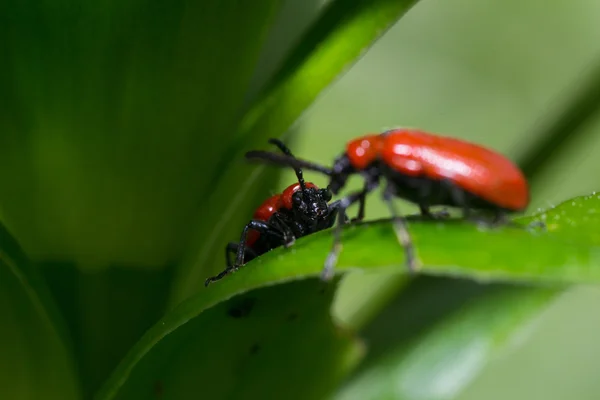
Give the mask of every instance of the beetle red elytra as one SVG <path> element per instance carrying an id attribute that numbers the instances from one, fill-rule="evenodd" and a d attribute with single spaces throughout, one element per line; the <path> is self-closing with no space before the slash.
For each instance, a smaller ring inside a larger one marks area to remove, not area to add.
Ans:
<path id="1" fill-rule="evenodd" d="M 527 181 L 520 169 L 506 157 L 488 148 L 459 139 L 434 134 L 415 129 L 397 128 L 378 134 L 370 134 L 354 139 L 347 143 L 345 152 L 336 158 L 331 168 L 309 161 L 265 151 L 249 151 L 245 158 L 318 171 L 330 177 L 329 188 L 335 196 L 343 189 L 350 175 L 359 174 L 364 178 L 363 190 L 351 193 L 339 200 L 339 209 L 342 215 L 351 204 L 359 203 L 358 220 L 363 219 L 365 197 L 384 180 L 383 198 L 391 213 L 397 238 L 405 251 L 409 271 L 414 271 L 417 267 L 413 247 L 405 219 L 397 212 L 392 200 L 395 196 L 418 205 L 423 216 L 434 217 L 429 210 L 431 206 L 441 205 L 462 208 L 464 217 L 469 217 L 472 209 L 492 212 L 499 221 L 506 213 L 523 211 L 529 203 L 529 189 Z M 345 221 L 339 220 L 334 233 L 334 244 L 326 260 L 322 275 L 323 280 L 330 280 L 341 248 L 341 229 Z"/>
<path id="2" fill-rule="evenodd" d="M 333 193 L 328 189 L 320 189 L 311 182 L 305 182 L 301 168 L 294 167 L 298 182 L 287 187 L 282 193 L 274 195 L 265 200 L 255 211 L 252 220 L 244 227 L 239 243 L 231 242 L 226 247 L 226 258 L 227 268 L 216 275 L 205 280 L 205 287 L 237 270 L 247 262 L 272 249 L 282 245 L 289 247 L 294 243 L 295 239 L 333 226 L 339 211 L 340 200 L 329 204 Z M 289 149 L 280 141 L 272 138 L 269 143 L 276 145 L 286 156 L 294 158 Z M 346 214 L 342 211 L 342 221 L 347 220 Z M 236 255 L 235 261 L 230 260 L 231 253 Z"/>

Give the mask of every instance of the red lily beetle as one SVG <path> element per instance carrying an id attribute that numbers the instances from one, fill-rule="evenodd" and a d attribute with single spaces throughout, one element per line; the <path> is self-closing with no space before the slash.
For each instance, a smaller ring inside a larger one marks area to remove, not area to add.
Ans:
<path id="1" fill-rule="evenodd" d="M 296 166 L 295 170 L 298 182 L 287 187 L 282 193 L 274 195 L 265 200 L 256 210 L 251 221 L 244 227 L 239 243 L 231 242 L 226 247 L 226 258 L 227 268 L 217 275 L 206 279 L 205 286 L 220 279 L 236 271 L 247 262 L 268 251 L 282 245 L 288 247 L 294 243 L 295 239 L 333 226 L 339 211 L 340 201 L 329 203 L 333 195 L 329 189 L 320 189 L 312 183 L 304 181 L 302 170 Z M 269 143 L 275 144 L 286 156 L 293 157 L 289 149 L 280 141 L 272 138 Z M 342 210 L 343 222 L 347 219 L 346 214 Z M 231 260 L 231 253 L 236 256 L 235 261 Z"/>
<path id="2" fill-rule="evenodd" d="M 523 211 L 529 203 L 529 190 L 527 181 L 520 169 L 506 157 L 488 148 L 459 139 L 437 135 L 414 129 L 398 128 L 378 134 L 370 134 L 348 142 L 344 153 L 336 159 L 332 168 L 299 159 L 263 151 L 251 151 L 246 154 L 247 159 L 259 159 L 274 163 L 294 166 L 321 172 L 330 177 L 329 188 L 335 195 L 344 187 L 349 176 L 359 173 L 364 179 L 364 188 L 341 198 L 339 207 L 341 212 L 354 203 L 359 202 L 358 220 L 364 218 L 364 203 L 366 194 L 378 187 L 382 178 L 385 182 L 383 197 L 391 212 L 397 236 L 406 253 L 409 270 L 416 270 L 414 251 L 405 221 L 395 209 L 391 198 L 398 197 L 417 204 L 424 216 L 432 217 L 429 206 L 442 205 L 462 208 L 466 218 L 473 209 L 492 211 L 498 221 L 505 213 Z M 338 220 L 333 248 L 328 255 L 322 275 L 323 280 L 330 280 L 341 246 L 341 227 L 345 221 Z"/>

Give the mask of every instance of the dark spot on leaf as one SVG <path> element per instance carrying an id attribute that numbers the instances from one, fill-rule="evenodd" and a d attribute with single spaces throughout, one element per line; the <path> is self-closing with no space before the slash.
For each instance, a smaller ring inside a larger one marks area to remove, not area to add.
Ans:
<path id="1" fill-rule="evenodd" d="M 293 321 L 298 318 L 298 314 L 295 312 L 291 312 L 288 316 L 288 318 L 287 316 L 288 321 Z"/>
<path id="2" fill-rule="evenodd" d="M 252 345 L 250 349 L 250 354 L 253 355 L 257 353 L 260 349 L 261 348 L 259 344 L 256 343 Z"/>
<path id="3" fill-rule="evenodd" d="M 228 315 L 234 318 L 243 318 L 248 316 L 252 310 L 254 306 L 255 302 L 255 298 L 245 298 L 236 302 L 228 311 Z"/>
<path id="4" fill-rule="evenodd" d="M 158 398 L 162 397 L 163 393 L 163 384 L 161 380 L 156 380 L 154 384 L 154 393 L 157 398 Z"/>

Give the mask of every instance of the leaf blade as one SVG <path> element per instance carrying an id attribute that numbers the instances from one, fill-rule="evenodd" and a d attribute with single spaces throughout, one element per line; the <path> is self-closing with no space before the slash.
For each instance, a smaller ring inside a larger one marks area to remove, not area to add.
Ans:
<path id="1" fill-rule="evenodd" d="M 117 263 L 159 268 L 181 259 L 191 236 L 190 218 L 200 214 L 216 172 L 210 169 L 227 148 L 239 116 L 262 45 L 282 0 L 262 0 L 253 2 L 189 1 L 175 0 L 166 4 L 145 1 L 72 4 L 68 1 L 57 4 L 38 2 L 26 3 L 11 0 L 0 4 L 0 36 L 7 39 L 0 42 L 0 52 L 7 55 L 0 68 L 0 151 L 5 167 L 0 170 L 0 202 L 4 221 L 33 259 L 74 261 L 101 266 Z"/>
<path id="2" fill-rule="evenodd" d="M 0 335 L 0 352 L 3 356 L 0 371 L 0 384 L 5 394 L 12 398 L 50 398 L 79 399 L 81 395 L 75 367 L 70 348 L 66 341 L 67 336 L 62 319 L 57 310 L 47 288 L 38 272 L 26 258 L 17 244 L 4 227 L 0 224 L 0 313 L 4 322 Z"/>
<path id="3" fill-rule="evenodd" d="M 334 290 L 322 294 L 318 280 L 298 281 L 246 293 L 206 310 L 207 296 L 196 296 L 180 305 L 146 334 L 115 372 L 101 392 L 95 397 L 99 400 L 147 398 L 158 386 L 161 395 L 182 399 L 186 394 L 200 392 L 209 399 L 246 398 L 272 398 L 275 392 L 280 397 L 293 399 L 320 398 L 329 393 L 362 356 L 362 345 L 349 335 L 332 325 L 329 309 Z M 316 350 L 321 354 L 320 362 L 316 364 L 310 355 Z"/>
<path id="4" fill-rule="evenodd" d="M 485 365 L 501 351 L 522 341 L 533 326 L 532 322 L 562 291 L 556 288 L 507 287 L 502 285 L 468 301 L 461 307 L 428 327 L 426 331 L 400 341 L 379 358 L 374 360 L 337 393 L 334 398 L 339 400 L 366 399 L 448 400 L 456 397 L 476 376 Z"/>
<path id="5" fill-rule="evenodd" d="M 509 228 L 480 233 L 474 224 L 457 221 L 411 224 L 411 230 L 421 256 L 425 262 L 423 273 L 432 275 L 441 274 L 479 280 L 524 281 L 544 286 L 549 283 L 562 287 L 564 283 L 575 283 L 594 280 L 600 283 L 600 275 L 590 248 L 599 244 L 600 236 L 595 236 L 588 240 L 587 246 L 568 241 L 569 235 L 562 233 L 563 240 L 558 240 L 562 228 L 569 232 L 574 216 L 579 215 L 579 228 L 594 229 L 597 224 L 596 218 L 583 218 L 593 207 L 600 206 L 598 196 L 593 195 L 567 202 L 543 214 L 547 220 L 559 215 L 564 224 L 555 224 L 548 227 L 556 234 L 534 234 L 523 229 Z M 98 398 L 111 399 L 126 382 L 127 378 L 164 338 L 215 305 L 263 286 L 277 287 L 281 284 L 318 276 L 326 253 L 329 249 L 330 232 L 321 232 L 301 239 L 290 249 L 276 249 L 252 262 L 233 275 L 184 301 L 147 333 L 122 362 Z M 339 260 L 338 273 L 357 268 L 387 270 L 398 273 L 403 273 L 403 251 L 397 243 L 389 221 L 351 226 L 344 231 L 344 241 L 347 245 Z M 506 249 L 514 250 L 519 248 L 526 249 L 526 257 L 511 258 Z M 486 241 L 485 254 L 479 249 L 472 249 L 483 237 Z M 367 246 L 368 242 L 374 244 L 375 258 Z M 307 292 L 299 295 L 301 299 L 315 297 Z M 443 234 L 446 238 L 442 247 L 437 239 Z M 289 299 L 299 300 L 290 294 Z M 285 259 L 285 266 L 280 262 Z"/>
<path id="6" fill-rule="evenodd" d="M 600 270 L 596 266 L 600 260 L 600 235 L 595 228 L 600 221 L 600 196 L 592 195 L 569 200 L 536 216 L 523 219 L 523 223 L 536 220 L 545 221 L 549 232 L 530 232 L 523 228 L 509 227 L 482 230 L 470 222 L 459 220 L 411 222 L 409 227 L 417 252 L 422 261 L 421 273 L 435 275 L 462 277 L 484 281 L 496 281 L 552 283 L 600 283 Z M 254 260 L 211 290 L 222 291 L 224 286 L 254 288 L 260 286 L 262 282 L 278 282 L 307 275 L 317 276 L 331 245 L 331 231 L 322 231 L 300 239 L 290 249 L 278 248 Z M 340 255 L 337 268 L 338 272 L 360 269 L 396 272 L 406 272 L 403 249 L 398 245 L 390 220 L 382 220 L 348 226 L 343 233 L 342 241 L 344 248 Z M 285 267 L 280 266 L 285 259 Z"/>

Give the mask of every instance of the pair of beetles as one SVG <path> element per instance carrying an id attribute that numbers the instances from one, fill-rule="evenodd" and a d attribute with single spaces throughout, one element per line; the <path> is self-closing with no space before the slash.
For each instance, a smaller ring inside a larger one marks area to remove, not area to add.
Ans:
<path id="1" fill-rule="evenodd" d="M 341 248 L 341 229 L 348 220 L 346 209 L 354 203 L 360 203 L 356 220 L 363 220 L 366 196 L 383 182 L 383 198 L 391 213 L 397 237 L 405 252 L 409 270 L 414 271 L 417 267 L 414 251 L 405 220 L 396 210 L 392 198 L 397 197 L 418 204 L 422 217 L 437 218 L 442 215 L 430 213 L 430 206 L 442 205 L 462 208 L 464 217 L 470 217 L 472 209 L 492 212 L 495 222 L 502 221 L 506 213 L 523 211 L 529 203 L 529 187 L 522 171 L 506 157 L 485 147 L 458 139 L 431 134 L 420 130 L 401 128 L 386 131 L 380 134 L 370 134 L 348 142 L 344 153 L 336 159 L 331 168 L 296 158 L 282 142 L 276 139 L 268 140 L 282 152 L 252 151 L 246 153 L 246 158 L 294 168 L 298 182 L 288 187 L 281 193 L 270 197 L 255 211 L 253 218 L 243 229 L 239 243 L 229 243 L 226 248 L 227 269 L 205 281 L 206 286 L 237 270 L 246 262 L 280 245 L 290 247 L 297 238 L 334 226 L 337 218 L 333 247 L 328 255 L 321 275 L 323 280 L 330 280 Z M 331 203 L 332 196 L 338 194 L 352 174 L 360 174 L 364 180 L 363 188 Z M 302 168 L 319 172 L 329 177 L 329 186 L 324 190 L 303 179 Z M 235 260 L 231 260 L 231 254 L 235 254 Z"/>

